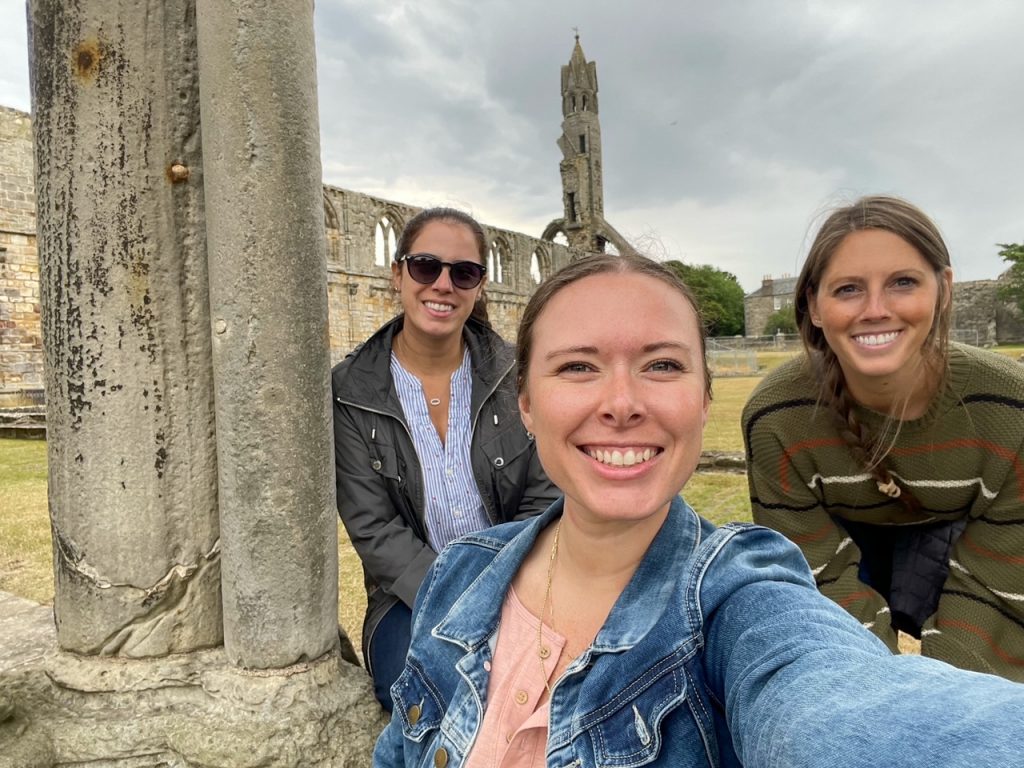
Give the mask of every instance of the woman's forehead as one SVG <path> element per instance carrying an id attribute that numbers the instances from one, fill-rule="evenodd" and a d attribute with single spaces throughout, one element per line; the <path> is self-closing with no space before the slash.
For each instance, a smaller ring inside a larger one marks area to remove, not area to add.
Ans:
<path id="1" fill-rule="evenodd" d="M 538 317 L 535 345 L 565 344 L 576 338 L 579 344 L 592 344 L 599 340 L 609 343 L 620 343 L 638 347 L 670 343 L 699 344 L 700 334 L 696 313 L 688 298 L 668 283 L 648 275 L 628 272 L 624 273 L 603 273 L 583 278 L 565 287 L 551 298 Z"/>

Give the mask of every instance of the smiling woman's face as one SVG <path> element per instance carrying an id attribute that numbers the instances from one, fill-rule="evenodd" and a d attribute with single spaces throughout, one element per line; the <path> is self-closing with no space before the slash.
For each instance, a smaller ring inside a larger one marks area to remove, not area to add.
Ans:
<path id="1" fill-rule="evenodd" d="M 526 428 L 535 435 L 538 452 L 548 475 L 566 496 L 566 512 L 601 521 L 638 520 L 663 513 L 696 468 L 710 399 L 704 381 L 701 338 L 694 309 L 679 291 L 655 277 L 627 272 L 596 274 L 576 281 L 554 295 L 539 315 L 532 330 L 532 346 L 520 406 Z"/>
<path id="2" fill-rule="evenodd" d="M 449 337 L 460 334 L 465 323 L 472 313 L 474 305 L 484 288 L 485 280 L 473 289 L 460 289 L 452 283 L 450 269 L 443 269 L 435 281 L 429 284 L 417 283 L 408 273 L 405 261 L 392 264 L 394 286 L 399 295 L 405 316 L 405 328 L 427 336 Z M 409 254 L 427 253 L 446 263 L 464 261 L 482 263 L 472 230 L 460 222 L 441 219 L 428 222 L 410 245 Z"/>
<path id="3" fill-rule="evenodd" d="M 926 343 L 935 325 L 941 296 L 939 280 L 946 282 L 944 296 L 951 293 L 952 273 L 948 269 L 938 273 L 914 247 L 897 235 L 884 230 L 868 229 L 848 234 L 836 250 L 822 274 L 816 294 L 807 296 L 810 321 L 820 329 L 839 362 L 846 382 L 856 399 L 861 400 L 865 391 L 876 391 L 883 385 L 891 392 L 893 401 L 901 394 L 913 391 L 922 374 Z"/>

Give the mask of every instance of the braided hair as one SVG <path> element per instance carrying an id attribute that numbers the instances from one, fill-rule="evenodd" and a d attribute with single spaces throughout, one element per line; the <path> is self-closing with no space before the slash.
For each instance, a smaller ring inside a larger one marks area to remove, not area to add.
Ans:
<path id="1" fill-rule="evenodd" d="M 828 343 L 822 330 L 812 322 L 808 300 L 817 294 L 822 277 L 836 251 L 847 236 L 854 232 L 876 229 L 895 234 L 917 250 L 939 276 L 951 267 L 949 253 L 937 227 L 922 211 L 905 200 L 888 196 L 865 196 L 851 204 L 833 210 L 817 232 L 797 282 L 795 313 L 808 364 L 820 385 L 819 402 L 830 409 L 837 431 L 848 447 L 853 457 L 878 483 L 880 491 L 899 500 L 908 511 L 917 512 L 921 504 L 909 489 L 897 485 L 887 465 L 887 457 L 898 436 L 901 424 L 900 408 L 906 410 L 907 400 L 891 409 L 881 429 L 875 433 L 858 418 L 855 407 L 857 403 L 849 392 L 840 362 Z M 947 385 L 949 347 L 952 307 L 945 279 L 939 279 L 936 309 L 932 327 L 924 343 L 922 354 L 941 374 L 940 387 Z"/>

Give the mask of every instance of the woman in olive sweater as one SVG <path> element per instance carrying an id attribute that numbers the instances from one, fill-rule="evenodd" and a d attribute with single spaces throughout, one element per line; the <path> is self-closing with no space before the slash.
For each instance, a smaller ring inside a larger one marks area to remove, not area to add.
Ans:
<path id="1" fill-rule="evenodd" d="M 754 391 L 742 414 L 754 520 L 783 532 L 803 549 L 821 591 L 841 605 L 896 650 L 898 629 L 920 638 L 922 654 L 1024 682 L 1024 366 L 1003 356 L 950 342 L 952 272 L 948 253 L 936 226 L 917 208 L 894 197 L 867 197 L 832 213 L 819 231 L 797 283 L 795 308 L 806 354 L 770 373 Z"/>

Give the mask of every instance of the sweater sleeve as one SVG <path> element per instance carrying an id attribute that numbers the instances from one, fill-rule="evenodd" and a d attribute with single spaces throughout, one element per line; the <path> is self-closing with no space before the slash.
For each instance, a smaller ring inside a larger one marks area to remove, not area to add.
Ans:
<path id="1" fill-rule="evenodd" d="M 936 614 L 925 624 L 922 634 L 922 653 L 949 661 L 957 666 L 995 674 L 1024 683 L 1024 466 L 1022 460 L 1024 445 L 1018 445 L 1016 449 L 1004 451 L 1002 459 L 993 456 L 984 464 L 989 470 L 1000 463 L 1006 469 L 1002 483 L 987 506 L 970 514 L 966 527 L 953 548 L 948 576 L 943 588 Z M 981 478 L 982 485 L 993 482 L 990 476 Z"/>
<path id="2" fill-rule="evenodd" d="M 828 442 L 829 438 L 818 435 L 812 430 L 814 401 L 806 398 L 774 399 L 759 388 L 743 411 L 742 426 L 746 450 L 748 481 L 754 522 L 777 530 L 799 546 L 811 569 L 820 591 L 849 612 L 896 653 L 898 636 L 892 626 L 889 607 L 885 598 L 859 578 L 861 551 L 843 528 L 822 506 L 818 479 L 806 461 L 797 466 L 792 458 L 798 451 L 804 458 L 815 453 L 815 442 Z M 796 423 L 801 429 L 785 430 Z"/>

